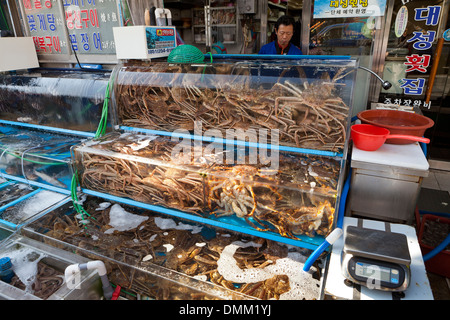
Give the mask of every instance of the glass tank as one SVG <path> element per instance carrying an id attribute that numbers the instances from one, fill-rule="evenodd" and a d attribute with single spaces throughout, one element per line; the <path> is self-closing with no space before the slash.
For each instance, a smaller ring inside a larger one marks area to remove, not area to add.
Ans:
<path id="1" fill-rule="evenodd" d="M 311 273 L 305 273 L 300 271 L 311 251 L 265 239 L 235 233 L 231 231 L 161 214 L 138 207 L 87 195 L 83 195 L 79 200 L 85 212 L 79 213 L 68 203 L 59 207 L 24 227 L 21 232 L 26 236 L 91 259 L 101 259 L 107 265 L 108 277 L 113 286 L 120 285 L 129 299 L 183 299 L 187 300 L 208 299 L 319 299 L 323 275 L 318 263 L 314 264 Z"/>
<path id="2" fill-rule="evenodd" d="M 342 153 L 346 144 L 351 114 L 354 81 L 358 65 L 357 61 L 346 57 L 279 59 L 257 59 L 247 55 L 227 55 L 226 59 L 213 59 L 213 63 L 179 64 L 164 62 L 155 62 L 144 64 L 126 64 L 117 66 L 114 78 L 114 96 L 113 103 L 117 110 L 115 123 L 124 126 L 170 132 L 182 130 L 201 135 L 212 130 L 218 131 L 224 139 L 233 130 L 267 130 L 270 143 L 293 147 Z"/>
<path id="3" fill-rule="evenodd" d="M 338 194 L 343 162 L 336 158 L 285 152 L 269 149 L 193 141 L 189 139 L 128 132 L 114 132 L 97 139 L 86 141 L 73 148 L 73 164 L 83 192 L 91 190 L 152 205 L 153 210 L 180 216 L 187 214 L 189 219 L 217 225 L 218 221 L 228 228 L 242 230 L 264 237 L 275 234 L 284 238 L 312 242 L 317 235 L 326 236 L 334 227 Z"/>
<path id="4" fill-rule="evenodd" d="M 5 180 L 5 182 L 0 184 L 0 209 L 6 206 L 10 206 L 12 203 L 17 202 L 26 197 L 31 193 L 37 189 L 37 187 L 29 185 L 28 184 L 14 181 L 9 181 Z"/>
<path id="5" fill-rule="evenodd" d="M 18 179 L 25 183 L 37 185 L 41 184 L 67 190 L 70 188 L 71 179 L 73 175 L 71 163 L 70 147 L 86 138 L 80 136 L 60 134 L 38 129 L 28 129 L 18 126 L 0 124 L 0 176 L 5 178 L 14 179 Z"/>
<path id="6" fill-rule="evenodd" d="M 85 270 L 81 272 L 79 282 L 79 288 L 74 288 L 70 289 L 66 284 L 64 278 L 65 268 L 72 264 L 79 263 L 87 263 L 87 259 L 79 256 L 18 235 L 15 235 L 4 241 L 0 250 L 0 258 L 9 258 L 11 262 L 13 272 L 12 277 L 3 277 L 0 281 L 0 300 L 100 300 L 102 296 L 101 282 L 96 270 Z"/>
<path id="7" fill-rule="evenodd" d="M 11 230 L 16 230 L 36 218 L 47 213 L 47 212 L 60 205 L 69 201 L 70 197 L 66 194 L 59 193 L 57 192 L 31 186 L 27 184 L 14 181 L 2 185 L 0 185 L 0 197 L 2 200 L 0 207 L 0 224 L 1 226 Z"/>
<path id="8" fill-rule="evenodd" d="M 10 121 L 33 125 L 39 125 L 86 132 L 95 132 L 101 118 L 106 87 L 110 76 L 110 72 L 87 72 L 61 69 L 40 69 L 30 72 L 19 72 L 15 74 L 0 74 L 0 119 Z"/>

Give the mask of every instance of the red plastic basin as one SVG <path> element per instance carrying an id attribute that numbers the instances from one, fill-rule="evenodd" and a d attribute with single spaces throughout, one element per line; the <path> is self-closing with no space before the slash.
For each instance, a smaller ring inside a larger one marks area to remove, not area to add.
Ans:
<path id="1" fill-rule="evenodd" d="M 395 110 L 382 110 L 375 109 L 371 110 L 366 110 L 358 113 L 357 117 L 360 119 L 363 124 L 370 124 L 388 129 L 392 135 L 400 134 L 405 135 L 409 135 L 423 137 L 426 130 L 434 125 L 434 121 L 427 117 L 414 113 Z M 393 144 L 409 144 L 414 142 L 411 140 L 388 138 L 386 143 Z"/>

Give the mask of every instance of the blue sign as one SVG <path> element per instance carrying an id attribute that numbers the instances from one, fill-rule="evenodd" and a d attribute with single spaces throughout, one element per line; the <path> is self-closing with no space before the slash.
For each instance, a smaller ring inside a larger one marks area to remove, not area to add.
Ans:
<path id="1" fill-rule="evenodd" d="M 334 18 L 357 17 L 379 16 L 383 16 L 386 8 L 386 0 L 314 0 L 314 8 L 313 17 L 314 19 L 321 18 Z"/>

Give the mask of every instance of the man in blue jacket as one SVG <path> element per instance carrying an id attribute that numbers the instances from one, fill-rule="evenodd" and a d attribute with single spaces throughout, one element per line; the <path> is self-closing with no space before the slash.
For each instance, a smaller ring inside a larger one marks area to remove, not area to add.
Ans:
<path id="1" fill-rule="evenodd" d="M 275 25 L 275 31 L 277 39 L 265 45 L 260 49 L 259 54 L 269 54 L 274 55 L 278 54 L 287 55 L 302 55 L 302 51 L 296 46 L 290 42 L 294 32 L 294 26 L 295 20 L 289 16 L 285 15 L 280 17 L 277 21 Z"/>

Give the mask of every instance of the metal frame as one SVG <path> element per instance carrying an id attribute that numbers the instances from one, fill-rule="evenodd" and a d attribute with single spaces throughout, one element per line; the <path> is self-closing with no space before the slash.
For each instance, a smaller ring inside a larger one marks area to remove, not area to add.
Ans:
<path id="1" fill-rule="evenodd" d="M 311 4 L 311 0 L 304 0 L 303 2 L 302 17 L 301 39 L 301 49 L 303 53 L 303 54 L 307 55 L 309 54 L 310 32 L 309 32 L 311 24 L 311 10 L 312 6 Z"/>
<path id="2" fill-rule="evenodd" d="M 384 70 L 386 52 L 387 50 L 387 43 L 389 39 L 389 34 L 390 28 L 392 21 L 392 16 L 395 0 L 388 0 L 386 13 L 384 17 L 384 23 L 381 23 L 381 20 L 376 22 L 381 24 L 379 31 L 375 33 L 374 46 L 373 56 L 371 69 L 378 75 L 382 75 Z M 368 96 L 368 104 L 370 105 L 371 102 L 378 102 L 378 98 L 381 92 L 381 82 L 374 78 L 370 78 L 370 82 Z"/>

